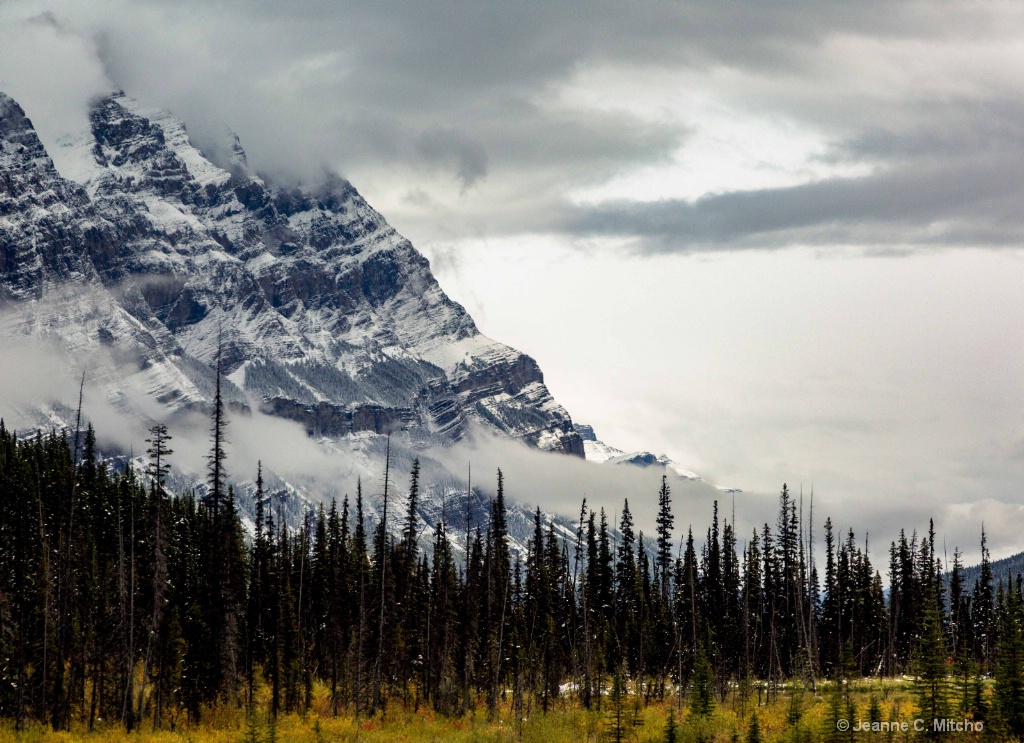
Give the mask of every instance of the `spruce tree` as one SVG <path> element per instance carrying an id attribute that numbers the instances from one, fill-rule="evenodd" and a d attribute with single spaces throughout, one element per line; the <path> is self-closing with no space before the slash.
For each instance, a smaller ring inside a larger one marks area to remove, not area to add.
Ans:
<path id="1" fill-rule="evenodd" d="M 226 441 L 225 435 L 226 421 L 224 404 L 221 387 L 222 365 L 221 352 L 218 348 L 215 371 L 216 378 L 215 393 L 211 415 L 211 449 L 207 458 L 208 486 L 207 497 L 209 506 L 213 519 L 216 524 L 225 494 L 226 473 L 224 467 L 226 456 L 224 448 Z"/>
<path id="2" fill-rule="evenodd" d="M 916 669 L 915 696 L 921 717 L 928 721 L 948 718 L 951 712 L 948 676 L 949 672 L 946 661 L 947 652 L 939 614 L 937 608 L 932 600 L 928 600 L 916 656 Z M 936 737 L 942 734 L 926 724 L 926 737 Z"/>
<path id="3" fill-rule="evenodd" d="M 264 484 L 261 460 L 257 466 L 256 490 L 254 494 L 255 506 L 254 533 L 250 552 L 246 623 L 249 631 L 246 652 L 247 700 L 250 717 L 253 711 L 255 688 L 255 670 L 257 663 L 265 662 L 268 624 L 267 618 L 267 599 L 269 566 L 269 547 L 264 499 Z"/>
<path id="4" fill-rule="evenodd" d="M 1001 603 L 1001 625 L 995 668 L 994 706 L 1001 733 L 1008 736 L 1024 737 L 1024 607 L 1019 588 L 1011 585 Z"/>
<path id="5" fill-rule="evenodd" d="M 762 743 L 759 720 L 755 711 L 751 715 L 747 736 L 746 743 Z"/>
<path id="6" fill-rule="evenodd" d="M 713 712 L 715 705 L 713 686 L 713 672 L 705 651 L 703 644 L 698 647 L 694 668 L 690 701 L 690 707 L 693 714 L 699 717 L 708 717 Z"/>
<path id="7" fill-rule="evenodd" d="M 983 674 L 993 671 L 993 656 L 996 645 L 995 628 L 996 622 L 994 584 L 989 553 L 987 546 L 987 536 L 983 527 L 980 540 L 981 556 L 980 573 L 974 587 L 971 602 L 971 618 L 972 622 L 971 633 L 974 646 L 974 658 L 980 663 Z"/>
<path id="8" fill-rule="evenodd" d="M 485 604 L 488 662 L 490 675 L 487 698 L 489 715 L 496 714 L 507 636 L 506 628 L 509 617 L 509 601 L 511 597 L 511 562 L 504 493 L 504 477 L 502 471 L 497 469 L 497 494 L 491 505 L 491 522 L 488 528 L 487 551 L 486 600 Z"/>
<path id="9" fill-rule="evenodd" d="M 391 459 L 390 454 L 390 434 L 387 439 L 385 462 L 384 485 L 381 517 L 374 546 L 374 567 L 377 574 L 375 583 L 379 586 L 378 601 L 378 619 L 376 656 L 374 666 L 374 681 L 372 701 L 372 711 L 378 709 L 383 701 L 383 688 L 385 657 L 385 625 L 387 610 L 387 565 L 389 558 L 389 550 L 387 526 Z"/>
<path id="10" fill-rule="evenodd" d="M 413 460 L 405 521 L 402 530 L 402 541 L 407 577 L 412 571 L 412 566 L 415 561 L 417 552 L 419 489 L 420 491 L 420 462 L 418 456 Z"/>
<path id="11" fill-rule="evenodd" d="M 656 518 L 657 549 L 656 558 L 657 573 L 656 577 L 660 582 L 662 599 L 667 601 L 669 593 L 669 571 L 672 561 L 672 550 L 673 544 L 672 535 L 674 519 L 671 509 L 671 491 L 667 482 L 667 476 L 663 475 L 661 487 L 658 494 L 658 510 Z"/>
<path id="12" fill-rule="evenodd" d="M 620 665 L 612 676 L 612 683 L 608 697 L 608 710 L 606 714 L 606 723 L 605 738 L 611 743 L 624 743 L 627 739 L 629 732 L 629 724 L 627 712 L 628 694 L 625 671 Z"/>
<path id="13" fill-rule="evenodd" d="M 619 524 L 619 542 L 616 548 L 616 559 L 614 571 L 615 598 L 614 602 L 615 624 L 615 634 L 617 642 L 617 655 L 614 659 L 615 664 L 624 659 L 627 663 L 627 669 L 634 672 L 637 668 L 636 649 L 634 641 L 635 613 L 637 606 L 637 568 L 635 554 L 636 539 L 633 518 L 626 498 Z"/>
<path id="14" fill-rule="evenodd" d="M 669 708 L 669 715 L 666 724 L 664 736 L 664 743 L 678 743 L 679 739 L 679 727 L 675 717 L 675 708 Z"/>
<path id="15" fill-rule="evenodd" d="M 160 637 L 166 637 L 165 618 L 165 605 L 169 592 L 166 537 L 163 526 L 165 507 L 164 481 L 170 469 L 166 459 L 174 452 L 168 446 L 171 437 L 165 424 L 157 424 L 150 429 L 151 438 L 146 440 L 149 445 L 147 453 L 150 458 L 147 474 L 151 479 L 151 509 L 153 513 L 153 552 L 151 568 L 152 579 L 151 594 L 152 609 L 148 630 L 141 690 L 139 694 L 139 708 L 137 716 L 142 717 L 146 683 L 150 677 L 157 683 L 154 727 L 159 728 L 161 724 L 162 691 L 160 687 L 161 676 L 165 674 L 166 648 L 160 646 Z"/>
<path id="16" fill-rule="evenodd" d="M 844 683 L 838 678 L 829 692 L 821 739 L 827 743 L 845 743 L 853 740 L 853 732 L 848 724 L 843 726 L 843 722 L 850 723 L 851 721 L 848 715 L 849 706 L 844 699 Z"/>

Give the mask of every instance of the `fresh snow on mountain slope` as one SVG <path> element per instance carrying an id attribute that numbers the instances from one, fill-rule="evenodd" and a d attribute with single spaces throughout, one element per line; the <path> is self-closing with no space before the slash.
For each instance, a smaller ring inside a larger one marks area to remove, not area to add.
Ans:
<path id="1" fill-rule="evenodd" d="M 669 473 L 681 479 L 698 480 L 703 479 L 696 474 L 680 465 L 665 455 L 657 456 L 647 451 L 640 451 L 631 453 L 614 456 L 605 461 L 609 464 L 629 464 L 634 466 L 647 467 L 651 466 L 664 468 Z"/>
<path id="2" fill-rule="evenodd" d="M 296 420 L 317 435 L 400 432 L 416 441 L 458 441 L 472 423 L 540 448 L 583 456 L 583 447 L 565 410 L 552 399 L 535 360 L 481 335 L 465 310 L 446 296 L 430 273 L 428 262 L 344 181 L 334 176 L 317 188 L 271 186 L 250 171 L 236 137 L 226 169 L 214 164 L 192 144 L 183 124 L 166 111 L 150 110 L 119 91 L 93 105 L 90 132 L 66 138 L 57 144 L 75 182 L 57 173 L 28 120 L 13 99 L 0 97 L 0 164 L 4 168 L 0 297 L 21 301 L 7 327 L 22 334 L 51 336 L 73 352 L 111 348 L 137 371 L 125 374 L 129 388 L 154 398 L 169 411 L 206 405 L 209 371 L 219 353 L 228 378 L 240 388 L 238 395 L 273 415 Z"/>
<path id="3" fill-rule="evenodd" d="M 292 526 L 300 523 L 322 503 L 340 502 L 357 479 L 364 484 L 366 518 L 374 521 L 382 511 L 381 475 L 389 432 L 393 472 L 408 473 L 413 457 L 421 457 L 425 485 L 417 516 L 423 546 L 429 547 L 443 512 L 456 547 L 489 521 L 489 484 L 467 498 L 467 483 L 432 455 L 434 448 L 462 440 L 476 430 L 537 448 L 602 462 L 655 465 L 680 478 L 700 479 L 667 458 L 640 452 L 628 455 L 597 440 L 588 426 L 576 426 L 548 390 L 535 360 L 481 334 L 466 311 L 442 292 L 423 256 L 368 205 L 350 184 L 336 176 L 315 188 L 272 185 L 250 171 L 236 137 L 224 164 L 215 164 L 192 144 L 182 123 L 166 112 L 147 109 L 118 91 L 93 105 L 90 131 L 58 141 L 65 173 L 59 173 L 19 105 L 0 95 L 0 339 L 40 338 L 75 376 L 83 371 L 117 412 L 147 426 L 156 420 L 201 422 L 213 395 L 217 356 L 223 369 L 222 389 L 240 423 L 261 413 L 297 422 L 313 444 L 330 463 L 330 477 L 298 466 L 284 478 L 267 469 L 268 503 Z M 532 506 L 508 503 L 513 548 L 522 553 L 535 525 Z M 69 400 L 39 401 L 37 422 L 46 427 L 74 421 Z M 542 510 L 541 526 L 573 539 L 579 525 Z M 239 508 L 253 516 L 254 485 L 240 480 Z M 203 490 L 202 474 L 179 472 L 177 488 Z M 406 481 L 388 485 L 399 513 L 404 507 Z"/>
<path id="4" fill-rule="evenodd" d="M 637 451 L 629 453 L 608 445 L 597 438 L 592 426 L 575 422 L 574 426 L 583 442 L 586 459 L 597 463 L 617 465 L 630 465 L 640 467 L 660 467 L 670 474 L 680 479 L 700 482 L 703 478 L 663 454 L 658 456 L 648 451 Z M 737 489 L 718 488 L 727 492 L 743 492 Z"/>
<path id="5" fill-rule="evenodd" d="M 590 441 L 584 440 L 584 446 L 585 456 L 588 461 L 592 461 L 596 463 L 603 463 L 615 457 L 623 454 L 622 450 L 616 448 L 608 445 L 601 441 Z"/>
<path id="6" fill-rule="evenodd" d="M 143 424 L 207 410 L 213 394 L 216 360 L 222 360 L 224 395 L 237 411 L 258 411 L 300 423 L 332 463 L 334 478 L 266 475 L 273 487 L 267 499 L 291 525 L 299 523 L 319 504 L 344 497 L 340 482 L 366 482 L 366 515 L 372 521 L 381 510 L 380 476 L 387 433 L 392 435 L 392 467 L 406 473 L 415 455 L 423 459 L 426 486 L 419 510 L 423 543 L 430 542 L 438 518 L 450 506 L 453 543 L 465 541 L 465 526 L 486 528 L 490 501 L 478 489 L 467 502 L 466 485 L 427 453 L 430 447 L 459 441 L 475 428 L 537 448 L 584 457 L 583 445 L 568 414 L 552 397 L 534 359 L 482 335 L 467 312 L 443 293 L 423 256 L 366 203 L 350 183 L 334 176 L 315 188 L 272 185 L 250 171 L 237 137 L 222 168 L 194 147 L 183 124 L 167 112 L 148 109 L 119 91 L 92 106 L 89 130 L 56 142 L 65 172 L 58 171 L 18 103 L 0 92 L 0 341 L 42 340 L 75 376 L 84 370 L 114 410 Z M 68 400 L 39 400 L 35 412 L 37 425 L 49 427 L 73 420 Z M 509 521 L 515 549 L 522 551 L 533 528 L 533 512 L 511 503 Z M 182 472 L 177 485 L 202 492 L 202 475 Z M 239 506 L 252 515 L 254 489 L 241 482 Z M 572 526 L 544 513 L 541 522 L 568 534 Z M 404 483 L 391 483 L 391 496 L 404 503 Z"/>
<path id="7" fill-rule="evenodd" d="M 593 427 L 586 424 L 577 423 L 573 425 L 583 442 L 585 457 L 588 461 L 592 461 L 596 463 L 602 463 L 616 456 L 623 454 L 624 452 L 597 439 Z"/>

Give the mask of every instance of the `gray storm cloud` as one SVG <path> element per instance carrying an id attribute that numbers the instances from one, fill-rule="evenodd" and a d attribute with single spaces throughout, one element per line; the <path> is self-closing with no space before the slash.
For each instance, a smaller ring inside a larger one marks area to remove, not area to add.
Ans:
<path id="1" fill-rule="evenodd" d="M 468 189 L 487 174 L 488 162 L 487 153 L 480 144 L 469 139 L 457 129 L 445 128 L 425 131 L 416 139 L 416 148 L 429 162 L 441 164 L 451 168 L 461 183 L 463 189 Z"/>
<path id="2" fill-rule="evenodd" d="M 581 237 L 597 234 L 633 238 L 640 252 L 869 243 L 882 235 L 899 245 L 1005 245 L 1020 236 L 1024 223 L 1012 207 L 1024 190 L 1007 154 L 1021 149 L 1020 85 L 1000 61 L 1012 51 L 1012 5 L 883 4 L 774 6 L 708 3 L 588 4 L 585 11 L 570 3 L 449 3 L 428 8 L 386 3 L 206 3 L 183 14 L 176 3 L 12 2 L 1 8 L 0 83 L 48 122 L 80 121 L 86 100 L 112 85 L 183 115 L 197 139 L 212 141 L 224 121 L 240 133 L 255 169 L 284 177 L 321 178 L 325 168 L 364 177 L 371 192 L 418 160 L 452 179 L 462 197 L 486 178 L 504 185 L 474 195 L 472 224 L 487 224 L 492 233 L 554 232 Z M 564 93 L 582 73 L 619 68 L 637 90 L 646 88 L 669 109 L 682 90 L 716 97 L 741 115 L 751 107 L 813 127 L 825 136 L 833 162 L 870 166 L 870 176 L 817 178 L 793 187 L 717 191 L 698 199 L 614 200 L 580 206 L 565 200 L 565 192 L 656 164 L 686 150 L 689 132 L 701 122 L 670 114 L 658 121 L 632 108 L 611 89 L 583 105 Z M 451 216 L 421 199 L 406 217 L 411 225 Z M 59 135 L 42 125 L 44 140 Z"/>
<path id="3" fill-rule="evenodd" d="M 794 244 L 830 245 L 991 246 L 1020 246 L 1024 225 L 1018 206 L 1024 195 L 1024 175 L 1015 161 L 985 157 L 962 162 L 916 165 L 856 178 L 837 178 L 794 187 L 737 192 L 703 197 L 695 201 L 669 200 L 642 203 L 622 201 L 577 209 L 564 225 L 565 232 L 638 238 L 641 252 L 658 251 L 784 247 Z"/>

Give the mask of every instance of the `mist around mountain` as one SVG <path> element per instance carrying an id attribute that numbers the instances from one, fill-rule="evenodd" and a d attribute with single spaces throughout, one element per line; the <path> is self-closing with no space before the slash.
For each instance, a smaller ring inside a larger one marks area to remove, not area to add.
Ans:
<path id="1" fill-rule="evenodd" d="M 388 446 L 400 489 L 415 456 L 422 462 L 426 485 L 420 507 L 422 541 L 428 545 L 441 510 L 451 509 L 452 518 L 481 524 L 494 491 L 494 473 L 500 462 L 523 461 L 527 474 L 561 469 L 562 493 L 530 485 L 511 499 L 510 536 L 522 546 L 536 505 L 568 530 L 576 496 L 590 491 L 592 503 L 612 502 L 625 474 L 579 468 L 596 460 L 592 428 L 587 441 L 548 390 L 538 363 L 528 356 L 482 335 L 464 308 L 446 296 L 431 273 L 428 261 L 343 179 L 330 174 L 313 186 L 271 183 L 249 169 L 242 143 L 230 131 L 210 155 L 193 145 L 182 121 L 117 91 L 91 104 L 88 130 L 58 140 L 60 173 L 25 110 L 0 92 L 0 337 L 7 351 L 0 363 L 0 415 L 20 431 L 72 427 L 80 391 L 85 417 L 101 431 L 99 450 L 119 467 L 138 460 L 150 426 L 165 422 L 178 438 L 173 474 L 181 488 L 203 488 L 208 418 L 219 363 L 230 423 L 230 471 L 239 488 L 239 509 L 253 519 L 256 464 L 262 462 L 266 483 L 295 525 L 316 505 L 340 500 L 365 483 L 368 516 L 375 517 Z M 681 480 L 700 480 L 676 463 L 659 460 L 643 480 L 654 494 L 661 468 Z M 645 454 L 613 460 L 647 468 Z M 473 459 L 478 464 L 472 494 L 468 486 Z M 535 459 L 530 451 L 552 453 L 548 461 Z"/>

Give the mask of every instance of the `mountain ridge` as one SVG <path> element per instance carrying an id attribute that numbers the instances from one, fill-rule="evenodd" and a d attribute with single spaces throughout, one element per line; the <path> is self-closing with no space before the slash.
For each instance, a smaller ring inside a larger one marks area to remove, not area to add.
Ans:
<path id="1" fill-rule="evenodd" d="M 341 497 L 358 478 L 368 483 L 383 471 L 385 440 L 389 435 L 393 467 L 406 472 L 414 457 L 421 457 L 425 484 L 419 510 L 422 533 L 429 538 L 448 503 L 457 547 L 467 518 L 472 526 L 487 524 L 489 486 L 473 489 L 431 450 L 484 434 L 583 459 L 589 452 L 567 411 L 552 398 L 536 360 L 481 334 L 466 309 L 446 296 L 430 272 L 429 262 L 343 179 L 333 175 L 317 188 L 272 184 L 250 171 L 243 145 L 231 135 L 226 162 L 216 165 L 191 143 L 184 124 L 167 112 L 149 109 L 120 91 L 94 102 L 87 131 L 58 139 L 59 163 L 73 178 L 62 176 L 19 104 L 0 94 L 0 339 L 42 339 L 60 354 L 51 360 L 87 377 L 111 407 L 135 420 L 136 435 L 154 422 L 169 422 L 176 436 L 199 435 L 213 395 L 218 356 L 222 364 L 221 391 L 245 427 L 259 414 L 299 423 L 316 449 L 345 463 L 330 476 L 308 475 L 308 469 L 281 476 L 263 467 L 277 503 L 294 526 L 320 503 Z M 37 428 L 73 427 L 75 416 L 67 392 L 63 399 L 39 402 Z M 534 504 L 509 504 L 513 539 L 520 549 L 533 528 Z M 254 512 L 252 473 L 236 473 L 242 513 Z M 549 503 L 541 519 L 568 535 L 579 526 Z M 178 484 L 186 490 L 202 491 L 202 474 L 181 472 Z M 105 452 L 113 461 L 131 460 L 131 441 Z M 366 513 L 373 519 L 378 504 L 367 494 Z"/>
<path id="2" fill-rule="evenodd" d="M 21 107 L 0 93 L 0 154 L 7 183 L 0 227 L 0 296 L 22 305 L 16 329 L 23 334 L 50 334 L 74 351 L 105 346 L 136 357 L 135 385 L 169 409 L 208 404 L 208 371 L 218 353 L 236 392 L 256 398 L 264 412 L 298 421 L 310 432 L 339 435 L 404 431 L 417 440 L 458 441 L 470 422 L 538 448 L 583 456 L 583 447 L 567 412 L 551 397 L 535 360 L 482 335 L 464 309 L 446 296 L 431 274 L 428 261 L 343 179 L 331 176 L 319 190 L 272 186 L 248 170 L 244 150 L 235 138 L 231 171 L 214 165 L 191 142 L 183 124 L 167 112 L 148 109 L 119 91 L 92 105 L 89 134 L 62 140 L 61 160 L 69 162 L 78 182 L 60 176 Z M 60 295 L 59 289 L 84 290 L 93 302 Z M 27 242 L 43 248 L 33 256 Z"/>

